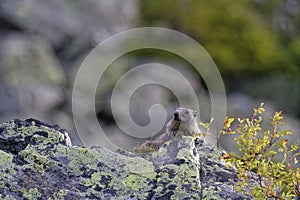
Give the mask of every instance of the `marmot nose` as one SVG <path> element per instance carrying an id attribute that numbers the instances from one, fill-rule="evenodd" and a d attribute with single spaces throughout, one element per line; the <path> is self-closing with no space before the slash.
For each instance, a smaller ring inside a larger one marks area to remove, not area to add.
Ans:
<path id="1" fill-rule="evenodd" d="M 178 112 L 174 112 L 174 118 L 175 120 L 179 120 L 179 113 Z"/>

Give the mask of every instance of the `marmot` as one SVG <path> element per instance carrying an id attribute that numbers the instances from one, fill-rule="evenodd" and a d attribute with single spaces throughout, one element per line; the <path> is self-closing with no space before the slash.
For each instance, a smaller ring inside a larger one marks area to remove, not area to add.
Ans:
<path id="1" fill-rule="evenodd" d="M 135 148 L 135 152 L 142 153 L 146 153 L 158 150 L 161 145 L 167 141 L 171 140 L 175 138 L 180 139 L 183 135 L 186 136 L 192 136 L 195 134 L 200 133 L 200 130 L 198 124 L 197 115 L 197 111 L 191 109 L 179 107 L 174 111 L 172 119 L 167 123 L 166 128 L 166 132 L 156 139 L 151 141 L 147 141 L 145 142 L 141 145 Z"/>

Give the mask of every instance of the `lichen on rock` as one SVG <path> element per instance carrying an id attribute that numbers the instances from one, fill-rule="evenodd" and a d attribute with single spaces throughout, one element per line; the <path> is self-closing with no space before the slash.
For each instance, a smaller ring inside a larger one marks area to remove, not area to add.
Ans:
<path id="1" fill-rule="evenodd" d="M 34 119 L 26 120 L 13 120 L 0 125 L 0 174 L 0 199 L 123 199 L 133 200 L 144 199 L 229 199 L 242 199 L 241 195 L 233 193 L 231 184 L 236 178 L 234 171 L 226 168 L 218 159 L 216 155 L 221 153 L 220 149 L 206 146 L 204 144 L 196 145 L 192 137 L 184 137 L 180 139 L 166 142 L 158 151 L 144 155 L 120 151 L 114 152 L 103 147 L 88 148 L 76 146 L 72 146 L 67 132 L 56 125 L 50 125 Z"/>

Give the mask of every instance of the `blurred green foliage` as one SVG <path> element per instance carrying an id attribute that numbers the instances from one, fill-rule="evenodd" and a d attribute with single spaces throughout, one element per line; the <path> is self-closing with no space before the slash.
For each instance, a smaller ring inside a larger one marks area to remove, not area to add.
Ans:
<path id="1" fill-rule="evenodd" d="M 140 6 L 144 25 L 149 26 L 162 26 L 171 28 L 185 33 L 201 43 L 212 57 L 219 68 L 222 74 L 228 77 L 237 77 L 241 74 L 257 74 L 276 71 L 283 72 L 296 78 L 300 79 L 300 40 L 300 36 L 295 29 L 294 33 L 287 32 L 290 30 L 280 30 L 275 25 L 274 20 L 282 5 L 283 1 L 276 0 L 272 1 L 260 1 L 246 0 L 242 1 L 226 0 L 213 0 L 209 1 L 205 0 L 188 0 L 186 1 L 172 0 L 150 1 L 142 0 Z M 299 14 L 292 16 L 296 27 L 300 27 Z"/>

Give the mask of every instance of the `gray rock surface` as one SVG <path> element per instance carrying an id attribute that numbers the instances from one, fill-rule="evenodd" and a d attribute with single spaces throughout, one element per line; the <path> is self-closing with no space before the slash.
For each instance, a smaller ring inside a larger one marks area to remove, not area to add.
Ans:
<path id="1" fill-rule="evenodd" d="M 16 102 L 9 106 L 3 106 L 3 108 L 9 108 L 11 112 L 3 112 L 4 114 L 17 116 L 19 114 L 25 114 L 29 113 L 34 114 L 42 114 L 51 110 L 58 104 L 63 101 L 63 93 L 62 88 L 64 85 L 66 80 L 61 65 L 55 56 L 52 48 L 47 41 L 39 37 L 35 37 L 30 35 L 18 34 L 9 34 L 1 37 L 0 42 L 0 72 L 3 76 L 2 81 L 4 85 L 0 89 L 1 92 L 9 91 L 11 95 L 8 100 L 13 98 Z M 4 98 L 6 94 L 2 94 L 0 98 Z M 7 101 L 3 101 L 4 105 Z"/>
<path id="2" fill-rule="evenodd" d="M 5 19 L 16 27 L 41 35 L 49 39 L 55 48 L 65 48 L 63 56 L 70 58 L 83 52 L 88 49 L 91 45 L 99 42 L 105 39 L 111 35 L 120 31 L 127 29 L 129 24 L 136 15 L 136 1 L 118 1 L 114 0 L 110 1 L 86 0 L 87 1 L 69 0 L 56 0 L 50 1 L 28 0 L 24 1 L 12 0 L 4 0 L 0 2 L 0 6 L 2 12 L 0 16 Z"/>
<path id="3" fill-rule="evenodd" d="M 35 0 L 27 0 L 23 1 L 13 0 L 0 0 L 0 100 L 1 104 L 0 111 L 0 122 L 14 118 L 28 118 L 32 117 L 49 121 L 56 124 L 61 124 L 73 133 L 70 137 L 72 137 L 74 143 L 80 144 L 73 121 L 71 110 L 71 100 L 72 86 L 76 72 L 82 60 L 87 53 L 100 42 L 114 34 L 128 29 L 134 24 L 138 13 L 138 6 L 137 1 L 127 0 L 121 1 L 113 0 L 109 1 L 89 0 L 84 1 L 64 0 L 43 1 Z M 93 132 L 93 124 L 87 123 L 87 132 Z M 89 115 L 82 118 L 89 120 Z M 84 97 L 81 104 L 85 104 Z M 121 74 L 124 71 L 119 70 Z M 106 107 L 106 105 L 99 108 Z"/>
<path id="4" fill-rule="evenodd" d="M 190 137 L 185 137 L 181 140 L 168 141 L 158 151 L 151 154 L 141 155 L 120 151 L 115 152 L 101 147 L 86 148 L 72 145 L 67 132 L 56 125 L 49 125 L 34 119 L 29 119 L 22 121 L 17 119 L 0 124 L 0 195 L 1 199 L 126 199 L 130 200 L 141 199 L 246 199 L 232 191 L 232 184 L 236 179 L 235 172 L 225 167 L 218 158 L 221 154 L 221 149 L 209 147 L 195 141 Z"/>

